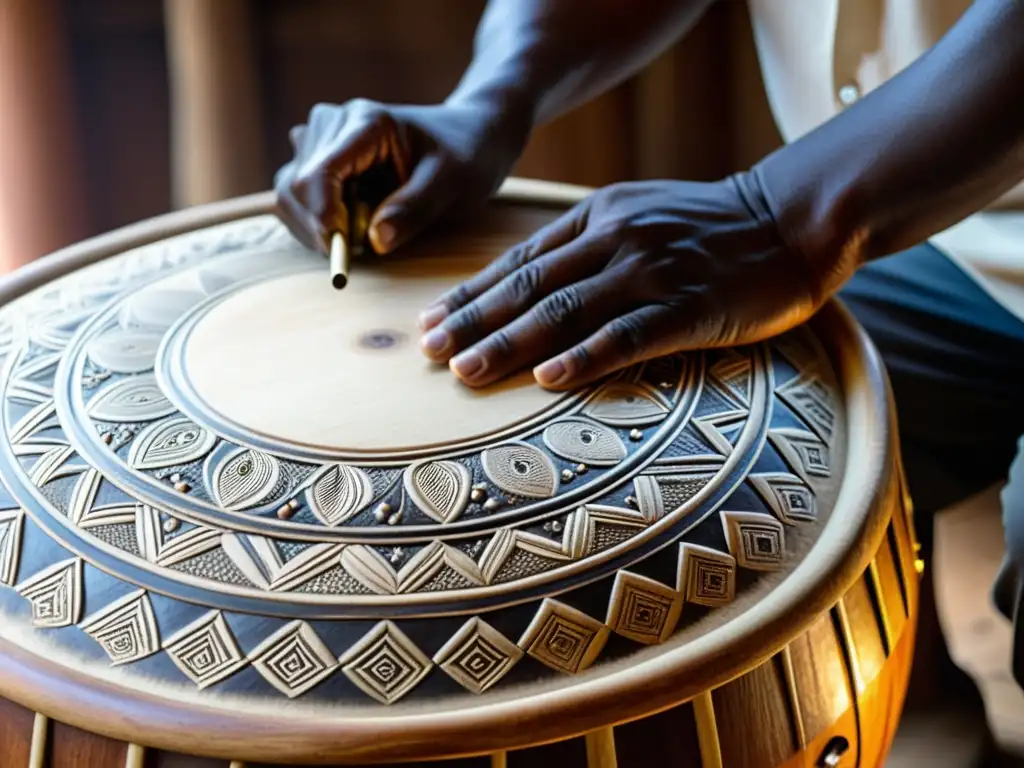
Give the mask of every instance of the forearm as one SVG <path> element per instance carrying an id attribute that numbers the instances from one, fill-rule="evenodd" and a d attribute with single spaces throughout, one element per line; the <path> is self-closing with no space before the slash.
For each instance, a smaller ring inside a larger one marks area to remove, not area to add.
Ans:
<path id="1" fill-rule="evenodd" d="M 543 124 L 611 88 L 642 68 L 684 34 L 714 0 L 521 0 L 490 0 L 478 27 L 473 60 L 448 102 L 483 99 L 524 114 L 532 127 Z"/>
<path id="2" fill-rule="evenodd" d="M 837 282 L 862 263 L 904 249 L 948 227 L 997 198 L 1024 177 L 1024 4 L 1020 0 L 977 0 L 948 34 L 929 52 L 903 72 L 821 127 L 763 160 L 753 170 L 789 244 L 811 261 L 840 259 L 834 270 Z"/>

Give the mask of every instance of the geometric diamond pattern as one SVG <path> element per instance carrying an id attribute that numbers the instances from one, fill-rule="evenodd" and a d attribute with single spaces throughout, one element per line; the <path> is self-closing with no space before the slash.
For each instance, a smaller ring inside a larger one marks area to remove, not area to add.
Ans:
<path id="1" fill-rule="evenodd" d="M 164 643 L 164 648 L 172 660 L 201 690 L 233 674 L 247 663 L 226 621 L 220 611 L 211 611 L 175 634 Z"/>
<path id="2" fill-rule="evenodd" d="M 817 519 L 816 499 L 810 489 L 797 477 L 788 473 L 766 473 L 764 474 L 751 475 L 747 478 L 764 500 L 784 523 L 793 524 L 797 521 L 813 521 Z"/>
<path id="3" fill-rule="evenodd" d="M 370 696 L 385 704 L 395 703 L 410 691 L 430 672 L 431 662 L 399 628 L 389 621 L 381 621 L 357 643 L 347 651 L 341 659 L 342 668 L 345 674 L 353 683 Z"/>
<path id="4" fill-rule="evenodd" d="M 55 564 L 40 572 L 17 587 L 19 593 L 32 603 L 33 625 L 38 627 L 55 628 L 69 626 L 78 622 L 81 611 L 82 562 L 78 557 Z"/>
<path id="5" fill-rule="evenodd" d="M 86 619 L 80 628 L 101 645 L 111 659 L 113 667 L 140 660 L 158 651 L 160 647 L 159 633 L 151 604 L 146 592 L 140 590 L 123 598 Z"/>
<path id="6" fill-rule="evenodd" d="M 736 562 L 734 557 L 710 548 L 688 543 L 684 543 L 679 545 L 679 561 L 677 579 L 677 588 L 683 595 L 686 601 L 710 607 L 716 607 L 731 603 L 735 594 L 735 584 Z"/>
<path id="7" fill-rule="evenodd" d="M 533 620 L 518 643 L 528 654 L 557 671 L 574 674 L 584 670 L 596 659 L 608 639 L 609 631 L 604 624 L 574 608 L 549 598 L 545 598 Z"/>
<path id="8" fill-rule="evenodd" d="M 501 679 L 523 657 L 523 651 L 499 632 L 478 617 L 474 617 L 465 623 L 462 627 L 434 656 L 434 662 L 464 687 L 476 694 L 481 694 Z"/>
<path id="9" fill-rule="evenodd" d="M 663 642 L 671 635 L 680 617 L 683 605 L 682 594 L 655 580 L 622 570 L 616 575 L 606 621 L 611 630 L 622 636 L 644 644 L 655 644 Z"/>
<path id="10" fill-rule="evenodd" d="M 721 516 L 723 527 L 730 551 L 737 561 L 740 567 L 760 571 L 772 571 L 781 568 L 785 553 L 784 529 L 782 523 L 770 515 L 762 513 L 722 511 Z"/>
<path id="11" fill-rule="evenodd" d="M 294 621 L 283 627 L 262 643 L 249 654 L 249 658 L 259 673 L 280 691 L 290 698 L 294 698 L 309 690 L 337 669 L 337 660 L 312 628 L 303 621 Z"/>

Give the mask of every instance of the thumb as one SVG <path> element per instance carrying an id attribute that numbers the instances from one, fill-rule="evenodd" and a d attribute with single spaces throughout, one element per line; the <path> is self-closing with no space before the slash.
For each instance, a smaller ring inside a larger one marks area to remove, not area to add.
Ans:
<path id="1" fill-rule="evenodd" d="M 443 213 L 455 198 L 453 187 L 446 179 L 443 161 L 439 155 L 426 155 L 415 167 L 408 181 L 384 200 L 374 214 L 369 227 L 369 237 L 374 250 L 379 254 L 389 253 L 416 236 Z"/>

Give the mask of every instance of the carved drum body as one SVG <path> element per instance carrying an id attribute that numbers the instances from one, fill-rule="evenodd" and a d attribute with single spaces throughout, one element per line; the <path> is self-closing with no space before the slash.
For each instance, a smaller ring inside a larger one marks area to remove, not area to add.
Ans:
<path id="1" fill-rule="evenodd" d="M 424 240 L 408 257 L 357 265 L 344 293 L 333 291 L 324 258 L 299 248 L 258 197 L 176 214 L 72 248 L 12 275 L 0 289 L 3 373 L 0 418 L 0 762 L 5 766 L 186 766 L 439 763 L 455 766 L 879 766 L 895 730 L 913 650 L 918 578 L 909 505 L 904 497 L 887 387 L 876 354 L 844 310 L 831 305 L 809 325 L 763 345 L 657 359 L 575 393 L 545 393 L 525 374 L 483 392 L 470 391 L 419 355 L 414 318 L 425 303 L 571 204 L 574 191 L 514 179 L 474 224 Z"/>

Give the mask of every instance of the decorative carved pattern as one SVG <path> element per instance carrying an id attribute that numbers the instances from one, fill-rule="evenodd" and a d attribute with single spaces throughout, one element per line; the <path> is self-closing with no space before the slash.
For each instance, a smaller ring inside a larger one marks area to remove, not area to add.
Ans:
<path id="1" fill-rule="evenodd" d="M 686 601 L 710 607 L 717 607 L 728 604 L 734 599 L 736 562 L 734 557 L 710 548 L 684 542 L 679 548 L 679 559 L 677 583 L 677 589 L 683 594 Z"/>
<path id="2" fill-rule="evenodd" d="M 347 521 L 369 503 L 373 495 L 373 487 L 370 479 L 365 472 L 356 467 L 344 464 L 338 464 L 324 469 L 314 481 L 305 495 L 310 508 L 320 521 L 329 526 L 335 526 Z"/>
<path id="3" fill-rule="evenodd" d="M 162 393 L 153 374 L 143 374 L 138 376 L 119 380 L 101 390 L 89 403 L 88 412 L 90 416 L 101 421 L 116 422 L 138 422 L 154 420 L 168 416 L 176 412 L 176 408 Z"/>
<path id="4" fill-rule="evenodd" d="M 138 504 L 135 519 L 137 544 L 142 557 L 148 561 L 168 568 L 216 548 L 220 542 L 221 532 L 203 527 L 197 527 L 168 539 L 165 534 L 159 511 L 150 505 Z"/>
<path id="5" fill-rule="evenodd" d="M 769 438 L 780 453 L 808 485 L 813 482 L 812 478 L 827 478 L 831 475 L 829 451 L 828 447 L 813 433 L 797 429 L 782 428 L 769 431 Z"/>
<path id="6" fill-rule="evenodd" d="M 485 473 L 495 485 L 510 494 L 532 498 L 548 498 L 556 493 L 558 486 L 557 472 L 551 460 L 544 452 L 529 444 L 521 442 L 510 442 L 484 451 L 481 457 Z"/>
<path id="7" fill-rule="evenodd" d="M 665 397 L 654 388 L 642 384 L 617 380 L 605 384 L 592 398 L 583 410 L 584 414 L 607 425 L 626 428 L 646 426 L 659 423 L 670 413 L 671 405 Z"/>
<path id="8" fill-rule="evenodd" d="M 188 464 L 202 458 L 213 449 L 217 438 L 211 431 L 199 426 L 187 418 L 181 416 L 150 425 L 139 434 L 133 442 L 128 457 L 128 463 L 137 470 L 151 470 Z"/>
<path id="9" fill-rule="evenodd" d="M 729 456 L 733 450 L 733 443 L 728 439 L 730 435 L 736 434 L 743 426 L 748 416 L 748 412 L 744 410 L 738 410 L 718 413 L 694 420 L 694 425 L 708 442 L 724 456 Z"/>
<path id="10" fill-rule="evenodd" d="M 93 339 L 87 347 L 87 354 L 96 365 L 113 373 L 130 374 L 145 372 L 153 368 L 154 360 L 162 336 L 156 333 L 120 328 L 116 328 Z"/>
<path id="11" fill-rule="evenodd" d="M 679 592 L 651 579 L 622 570 L 617 573 L 608 609 L 606 623 L 611 630 L 623 636 L 644 644 L 656 644 L 666 641 L 676 627 L 683 607 L 683 597 Z"/>
<path id="12" fill-rule="evenodd" d="M 574 674 L 584 670 L 595 661 L 607 641 L 609 630 L 605 625 L 578 610 L 547 597 L 517 645 L 531 656 L 557 671 Z"/>
<path id="13" fill-rule="evenodd" d="M 803 372 L 797 377 L 776 389 L 776 394 L 805 420 L 821 439 L 830 440 L 834 431 L 837 407 L 831 391 L 816 373 Z"/>
<path id="14" fill-rule="evenodd" d="M 770 571 L 779 569 L 782 565 L 785 554 L 785 539 L 783 525 L 771 515 L 751 512 L 721 511 L 721 518 L 730 552 L 735 558 L 740 567 L 761 571 Z"/>
<path id="15" fill-rule="evenodd" d="M 748 476 L 748 480 L 783 523 L 794 524 L 798 521 L 813 521 L 817 519 L 817 503 L 813 493 L 799 478 L 788 473 L 768 473 Z"/>
<path id="16" fill-rule="evenodd" d="M 471 477 L 467 468 L 458 462 L 445 460 L 446 461 L 428 461 L 411 465 L 405 472 L 405 487 L 411 499 L 430 517 L 440 523 L 447 523 L 455 520 L 461 515 L 469 501 L 471 490 Z"/>
<path id="17" fill-rule="evenodd" d="M 627 457 L 627 450 L 624 443 L 614 431 L 589 419 L 573 417 L 560 420 L 550 425 L 543 433 L 544 444 L 555 454 L 570 461 L 579 462 L 596 466 L 613 466 Z"/>
<path id="18" fill-rule="evenodd" d="M 276 458 L 256 450 L 238 449 L 221 459 L 212 469 L 212 490 L 217 501 L 221 506 L 231 509 L 243 509 L 254 506 L 265 500 L 276 485 L 280 474 L 280 465 Z M 211 458 L 216 458 L 216 453 Z"/>
<path id="19" fill-rule="evenodd" d="M 16 591 L 31 602 L 33 626 L 47 628 L 58 628 L 72 625 L 79 621 L 82 603 L 82 561 L 76 557 L 50 566 L 18 586 Z"/>
<path id="20" fill-rule="evenodd" d="M 434 662 L 469 691 L 481 695 L 507 674 L 523 655 L 523 651 L 499 632 L 478 617 L 474 617 L 466 622 L 462 627 L 434 656 Z"/>
<path id="21" fill-rule="evenodd" d="M 309 625 L 301 621 L 295 621 L 283 627 L 262 643 L 249 654 L 249 659 L 260 674 L 277 689 L 290 698 L 294 698 L 306 692 L 335 671 L 338 663 L 332 653 Z"/>
<path id="22" fill-rule="evenodd" d="M 396 625 L 389 621 L 382 621 L 341 658 L 342 669 L 346 676 L 363 691 L 380 702 L 386 704 L 395 703 L 410 691 L 430 672 L 431 662 Z"/>
<path id="23" fill-rule="evenodd" d="M 223 551 L 249 580 L 263 589 L 273 591 L 286 591 L 310 580 L 337 565 L 342 551 L 342 545 L 323 543 L 310 546 L 300 554 L 285 563 L 271 540 L 260 536 L 243 534 L 225 533 L 219 537 L 219 543 Z"/>
<path id="24" fill-rule="evenodd" d="M 114 666 L 136 661 L 151 655 L 160 649 L 160 639 L 155 617 L 148 595 L 143 591 L 138 591 L 123 598 L 88 618 L 80 625 L 81 629 L 99 643 L 109 656 Z"/>
<path id="25" fill-rule="evenodd" d="M 165 642 L 164 648 L 177 667 L 195 683 L 200 690 L 210 686 L 226 678 L 245 666 L 247 660 L 242 654 L 232 633 L 220 611 L 212 611 L 180 630 Z"/>
<path id="26" fill-rule="evenodd" d="M 20 559 L 21 541 L 24 514 L 18 509 L 0 511 L 0 583 L 12 587 L 16 582 Z"/>

